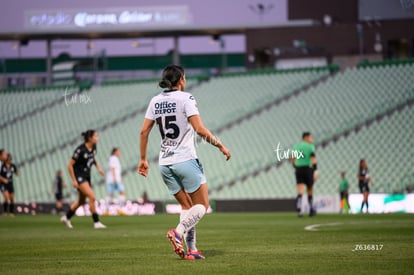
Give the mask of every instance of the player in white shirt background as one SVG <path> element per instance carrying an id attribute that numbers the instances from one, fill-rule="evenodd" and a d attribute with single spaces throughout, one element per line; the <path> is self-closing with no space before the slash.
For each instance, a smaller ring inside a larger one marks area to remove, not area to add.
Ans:
<path id="1" fill-rule="evenodd" d="M 167 236 L 175 252 L 180 258 L 193 259 L 204 259 L 204 255 L 196 248 L 195 231 L 195 226 L 204 216 L 209 206 L 208 191 L 207 183 L 202 166 L 197 157 L 194 141 L 194 131 L 207 142 L 217 147 L 225 156 L 228 161 L 231 156 L 230 152 L 204 125 L 200 116 L 195 99 L 190 93 L 184 92 L 186 84 L 185 74 L 182 67 L 175 65 L 165 67 L 159 86 L 166 89 L 150 101 L 140 133 L 140 161 L 137 168 L 139 175 L 147 176 L 149 169 L 147 158 L 148 137 L 155 122 L 158 126 L 161 138 L 159 161 L 161 175 L 170 192 L 180 204 L 182 209 L 180 216 L 180 221 L 176 228 L 168 231 Z M 187 247 L 187 253 L 184 252 L 183 239 L 185 239 Z"/>
<path id="2" fill-rule="evenodd" d="M 118 214 L 123 215 L 125 214 L 122 210 L 125 204 L 125 189 L 121 177 L 122 169 L 120 161 L 121 152 L 120 148 L 116 147 L 112 149 L 110 159 L 109 157 L 106 175 L 107 192 L 106 203 L 106 208 L 105 215 L 109 215 L 109 210 L 110 204 L 113 202 L 115 190 L 119 192 L 118 200 L 119 204 Z"/>

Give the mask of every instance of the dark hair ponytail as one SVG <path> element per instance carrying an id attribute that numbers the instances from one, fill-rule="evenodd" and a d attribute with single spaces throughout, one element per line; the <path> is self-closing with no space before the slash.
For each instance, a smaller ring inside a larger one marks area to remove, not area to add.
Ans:
<path id="1" fill-rule="evenodd" d="M 159 82 L 159 86 L 162 88 L 170 88 L 174 86 L 171 82 L 170 80 L 164 78 Z"/>
<path id="2" fill-rule="evenodd" d="M 96 130 L 94 130 L 90 129 L 86 131 L 81 134 L 84 138 L 84 141 L 85 143 L 89 141 L 93 136 L 96 132 Z M 97 152 L 97 147 L 95 143 L 93 146 L 93 152 L 94 150 L 96 155 Z"/>
<path id="3" fill-rule="evenodd" d="M 184 70 L 181 66 L 175 65 L 170 65 L 163 69 L 162 79 L 159 83 L 160 88 L 168 88 L 170 89 L 178 84 L 178 82 L 184 75 Z"/>

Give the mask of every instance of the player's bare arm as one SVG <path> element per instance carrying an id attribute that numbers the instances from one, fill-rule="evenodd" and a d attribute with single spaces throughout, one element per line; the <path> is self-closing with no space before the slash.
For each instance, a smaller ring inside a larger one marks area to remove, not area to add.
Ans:
<path id="1" fill-rule="evenodd" d="M 0 177 L 0 182 L 5 183 L 3 184 L 8 184 L 8 180 L 5 178 L 1 176 Z"/>
<path id="2" fill-rule="evenodd" d="M 315 182 L 318 178 L 318 174 L 319 176 L 317 168 L 317 161 L 315 156 L 313 156 L 311 157 L 311 161 L 314 171 L 314 180 Z"/>
<path id="3" fill-rule="evenodd" d="M 228 148 L 227 148 L 209 131 L 204 125 L 199 115 L 193 115 L 188 119 L 194 130 L 197 134 L 209 143 L 215 146 L 225 155 L 227 161 L 231 158 L 231 154 Z"/>
<path id="4" fill-rule="evenodd" d="M 293 167 L 295 167 L 296 161 L 296 160 L 292 155 L 290 159 L 290 160 Z"/>
<path id="5" fill-rule="evenodd" d="M 137 172 L 141 175 L 146 177 L 148 173 L 149 169 L 149 166 L 147 160 L 147 156 L 148 138 L 151 130 L 154 124 L 154 121 L 149 119 L 144 119 L 144 120 L 140 133 L 140 161 L 138 165 Z"/>
<path id="6" fill-rule="evenodd" d="M 68 163 L 68 168 L 67 166 L 69 174 L 72 181 L 73 186 L 77 189 L 79 186 L 74 173 L 73 165 L 75 164 L 75 160 L 71 159 L 70 159 Z"/>
<path id="7" fill-rule="evenodd" d="M 98 171 L 101 176 L 104 176 L 105 174 L 102 168 L 99 164 L 99 163 L 95 161 L 95 165 Z"/>

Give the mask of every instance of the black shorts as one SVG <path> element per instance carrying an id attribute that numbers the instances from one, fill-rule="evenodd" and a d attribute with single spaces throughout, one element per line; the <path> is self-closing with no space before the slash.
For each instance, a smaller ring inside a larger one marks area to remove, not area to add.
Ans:
<path id="1" fill-rule="evenodd" d="M 340 198 L 341 200 L 346 199 L 348 199 L 348 192 L 346 191 L 341 191 L 340 194 Z"/>
<path id="2" fill-rule="evenodd" d="M 81 175 L 75 175 L 76 180 L 78 183 L 79 184 L 83 184 L 81 183 L 88 182 L 90 185 L 91 183 L 91 179 L 90 175 L 85 175 L 79 174 Z"/>
<path id="3" fill-rule="evenodd" d="M 9 182 L 8 184 L 1 184 L 0 188 L 2 193 L 6 192 L 7 191 L 9 193 L 14 193 L 14 188 L 13 183 Z"/>
<path id="4" fill-rule="evenodd" d="M 313 175 L 314 171 L 313 168 L 309 167 L 296 167 L 295 171 L 296 179 L 296 184 L 303 183 L 308 187 L 312 187 L 314 183 L 314 180 Z"/>
<path id="5" fill-rule="evenodd" d="M 63 194 L 61 193 L 56 193 L 55 196 L 56 200 L 59 201 L 63 199 Z"/>
<path id="6" fill-rule="evenodd" d="M 359 183 L 359 188 L 361 193 L 368 192 L 370 191 L 369 186 L 369 184 L 364 182 L 365 183 Z"/>

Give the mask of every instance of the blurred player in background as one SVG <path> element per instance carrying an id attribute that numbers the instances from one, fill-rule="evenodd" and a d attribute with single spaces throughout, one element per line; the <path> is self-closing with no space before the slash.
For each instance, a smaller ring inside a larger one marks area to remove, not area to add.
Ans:
<path id="1" fill-rule="evenodd" d="M 122 210 L 125 204 L 125 191 L 124 186 L 122 182 L 121 173 L 122 172 L 120 160 L 121 152 L 120 148 L 113 148 L 108 162 L 108 166 L 106 176 L 107 189 L 106 208 L 105 215 L 109 215 L 109 207 L 113 199 L 113 195 L 116 190 L 119 192 L 119 204 L 118 215 L 126 215 Z"/>
<path id="2" fill-rule="evenodd" d="M 2 167 L 2 166 L 7 159 L 7 153 L 5 149 L 3 148 L 1 148 L 0 151 L 0 172 Z M 3 181 L 0 175 L 0 192 L 4 193 L 3 192 Z M 5 215 L 8 213 L 6 212 L 2 213 Z M 4 201 L 5 203 L 5 198 Z M 3 196 L 4 198 L 4 195 Z"/>
<path id="3" fill-rule="evenodd" d="M 93 220 L 95 229 L 107 228 L 99 221 L 99 217 L 97 213 L 95 204 L 96 198 L 91 186 L 91 169 L 92 165 L 95 165 L 101 175 L 104 176 L 104 172 L 101 167 L 95 159 L 96 148 L 99 138 L 98 133 L 94 130 L 88 130 L 81 135 L 84 137 L 84 143 L 77 147 L 68 163 L 68 169 L 74 188 L 78 190 L 78 200 L 71 205 L 69 210 L 65 215 L 61 217 L 61 222 L 65 224 L 69 228 L 73 228 L 70 220 L 80 206 L 84 205 L 87 197 L 89 200 L 89 205 Z"/>
<path id="4" fill-rule="evenodd" d="M 363 210 L 365 204 L 366 206 L 366 210 L 368 214 L 368 211 L 369 206 L 368 203 L 368 198 L 370 190 L 369 185 L 371 181 L 371 178 L 368 172 L 368 169 L 367 164 L 365 158 L 360 160 L 358 176 L 359 186 L 360 191 L 363 195 L 363 198 L 360 211 L 362 214 Z"/>
<path id="5" fill-rule="evenodd" d="M 226 156 L 227 161 L 231 156 L 230 152 L 203 124 L 194 97 L 189 93 L 185 92 L 186 81 L 183 68 L 176 65 L 170 65 L 164 69 L 159 86 L 167 90 L 152 98 L 148 107 L 140 134 L 140 161 L 137 168 L 139 175 L 147 176 L 149 169 L 147 157 L 148 138 L 153 125 L 157 123 L 162 138 L 159 158 L 159 162 L 161 175 L 171 194 L 175 197 L 182 207 L 179 223 L 176 228 L 167 232 L 167 236 L 175 252 L 179 257 L 189 259 L 204 259 L 203 255 L 195 246 L 195 231 L 192 231 L 205 214 L 209 206 L 208 189 L 202 166 L 197 157 L 194 142 L 194 131 L 209 143 L 215 146 Z M 188 250 L 185 256 L 183 245 L 183 237 L 186 241 Z"/>
<path id="6" fill-rule="evenodd" d="M 0 172 L 1 190 L 3 194 L 4 200 L 3 205 L 4 211 L 3 215 L 9 213 L 10 216 L 14 216 L 14 194 L 13 175 L 20 176 L 17 167 L 13 164 L 12 159 L 12 155 L 8 154 L 6 159 L 1 168 Z"/>
<path id="7" fill-rule="evenodd" d="M 56 176 L 56 177 L 52 185 L 52 194 L 56 195 L 55 196 L 56 204 L 56 212 L 58 213 L 62 213 L 63 211 L 63 188 L 66 188 L 66 184 L 64 183 L 61 170 L 58 170 Z"/>
<path id="8" fill-rule="evenodd" d="M 346 178 L 346 174 L 345 172 L 341 172 L 340 175 L 339 192 L 340 190 L 340 213 L 346 212 L 348 212 L 350 208 L 348 197 L 349 195 L 349 183 L 347 179 Z"/>
<path id="9" fill-rule="evenodd" d="M 297 210 L 298 217 L 302 217 L 302 197 L 306 185 L 307 192 L 308 202 L 310 210 L 309 216 L 313 216 L 317 213 L 313 206 L 313 186 L 318 176 L 316 156 L 315 155 L 315 147 L 313 143 L 313 138 L 310 132 L 304 132 L 302 136 L 302 141 L 293 147 L 291 159 L 291 162 L 295 169 L 295 173 L 297 185 L 296 212 Z"/>

